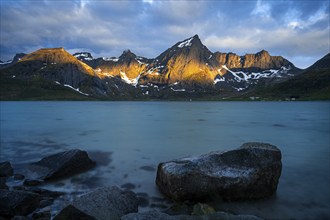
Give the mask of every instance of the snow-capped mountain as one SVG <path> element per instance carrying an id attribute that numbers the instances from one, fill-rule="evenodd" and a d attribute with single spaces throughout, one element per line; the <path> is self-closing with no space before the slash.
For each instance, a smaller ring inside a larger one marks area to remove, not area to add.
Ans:
<path id="1" fill-rule="evenodd" d="M 119 57 L 104 57 L 94 58 L 90 52 L 81 52 L 70 55 L 62 48 L 42 49 L 27 55 L 11 64 L 10 68 L 5 67 L 3 72 L 9 76 L 15 75 L 16 79 L 26 79 L 30 75 L 37 75 L 60 85 L 75 88 L 82 88 L 83 93 L 90 94 L 94 96 L 111 97 L 121 95 L 139 97 L 163 97 L 167 94 L 192 94 L 206 91 L 211 94 L 226 91 L 232 94 L 245 92 L 255 88 L 267 86 L 291 78 L 301 72 L 292 63 L 280 56 L 271 56 L 267 51 L 263 50 L 255 54 L 248 54 L 241 56 L 231 53 L 211 52 L 201 41 L 198 35 L 193 36 L 178 42 L 155 58 L 150 59 L 138 56 L 129 50 L 125 50 Z"/>

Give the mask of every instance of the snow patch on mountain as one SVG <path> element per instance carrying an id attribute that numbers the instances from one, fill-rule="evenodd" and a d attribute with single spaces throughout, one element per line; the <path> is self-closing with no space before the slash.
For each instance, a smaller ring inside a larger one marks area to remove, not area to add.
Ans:
<path id="1" fill-rule="evenodd" d="M 234 78 L 237 82 L 253 80 L 257 80 L 261 78 L 280 78 L 283 76 L 280 74 L 286 74 L 288 70 L 290 70 L 291 69 L 283 66 L 278 70 L 271 69 L 267 70 L 264 70 L 260 72 L 254 72 L 250 73 L 241 71 L 236 71 L 238 72 L 233 71 L 226 67 L 226 65 L 222 65 L 222 66 L 223 67 L 217 71 L 219 72 L 222 68 L 227 70 L 230 73 L 234 76 Z"/>
<path id="2" fill-rule="evenodd" d="M 225 78 L 223 77 L 218 78 L 214 79 L 214 84 L 217 84 L 219 82 L 224 82 L 225 80 Z"/>
<path id="3" fill-rule="evenodd" d="M 83 95 L 88 96 L 90 95 L 86 93 L 80 91 L 79 88 L 75 88 L 70 85 L 66 84 L 63 84 L 64 87 L 67 87 Z M 56 84 L 61 85 L 61 83 L 57 81 L 55 81 Z"/>
<path id="4" fill-rule="evenodd" d="M 121 78 L 124 82 L 133 86 L 136 87 L 140 78 L 141 74 L 139 74 L 136 78 L 132 79 L 129 79 L 127 76 L 125 72 L 120 71 L 120 76 Z"/>
<path id="5" fill-rule="evenodd" d="M 9 64 L 13 62 L 13 60 L 8 60 L 10 61 L 2 62 L 0 64 L 1 65 Z"/>
<path id="6" fill-rule="evenodd" d="M 105 61 L 109 61 L 118 62 L 119 59 L 114 57 L 110 58 L 103 57 L 101 58 Z"/>
<path id="7" fill-rule="evenodd" d="M 187 46 L 191 46 L 192 45 L 191 41 L 193 40 L 193 37 L 189 39 L 180 43 L 178 46 L 180 48 L 186 47 Z"/>

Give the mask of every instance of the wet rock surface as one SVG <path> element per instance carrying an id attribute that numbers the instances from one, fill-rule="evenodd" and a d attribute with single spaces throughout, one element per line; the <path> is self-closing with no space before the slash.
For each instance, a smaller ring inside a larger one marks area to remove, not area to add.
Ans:
<path id="1" fill-rule="evenodd" d="M 86 152 L 78 149 L 66 151 L 59 153 L 55 154 L 45 157 L 39 161 L 34 163 L 30 163 L 29 170 L 35 174 L 35 179 L 48 180 L 52 180 L 67 177 L 87 170 L 95 166 L 95 162 L 91 160 Z"/>
<path id="2" fill-rule="evenodd" d="M 282 167 L 280 150 L 276 147 L 272 145 L 263 143 L 247 143 L 235 150 L 224 152 L 214 152 L 197 157 L 185 158 L 171 161 L 159 164 L 157 172 L 156 183 L 160 190 L 169 198 L 182 201 L 187 200 L 200 200 L 214 195 L 218 195 L 226 200 L 246 200 L 263 198 L 270 196 L 276 192 L 277 186 L 281 172 Z"/>
<path id="3" fill-rule="evenodd" d="M 19 216 L 23 216 L 28 214 L 32 212 L 37 208 L 38 208 L 40 200 L 40 195 L 36 193 L 29 192 L 20 190 L 6 190 L 2 189 L 1 191 L 0 189 L 0 216 L 8 217 Z"/>
<path id="4" fill-rule="evenodd" d="M 83 220 L 96 220 L 95 218 L 83 212 L 75 207 L 71 205 L 69 205 L 60 211 L 54 218 L 54 220 L 67 220 L 72 219 L 72 220 L 76 219 Z"/>
<path id="5" fill-rule="evenodd" d="M 103 187 L 81 196 L 75 199 L 72 203 L 73 206 L 89 215 L 90 215 L 99 220 L 103 220 L 112 219 L 114 220 L 119 219 L 124 215 L 130 213 L 138 211 L 138 205 L 139 201 L 135 193 L 128 191 L 122 190 L 117 187 Z"/>
<path id="6" fill-rule="evenodd" d="M 0 165 L 0 177 L 8 177 L 13 175 L 13 169 L 10 163 L 11 162 L 6 161 L 5 162 L 1 162 Z"/>

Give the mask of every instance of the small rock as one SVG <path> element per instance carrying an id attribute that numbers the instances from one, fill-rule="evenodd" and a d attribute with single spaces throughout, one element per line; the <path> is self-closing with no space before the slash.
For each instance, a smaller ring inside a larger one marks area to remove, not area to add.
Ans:
<path id="1" fill-rule="evenodd" d="M 13 169 L 9 161 L 4 161 L 6 162 L 1 162 L 0 165 L 0 177 L 8 177 L 13 175 Z"/>
<path id="2" fill-rule="evenodd" d="M 50 211 L 38 211 L 40 212 L 33 213 L 32 218 L 34 220 L 49 220 L 51 219 L 51 215 Z"/>
<path id="3" fill-rule="evenodd" d="M 28 186 L 35 186 L 42 185 L 44 182 L 45 181 L 33 179 L 25 179 L 23 183 L 23 185 Z"/>
<path id="4" fill-rule="evenodd" d="M 14 174 L 14 180 L 22 180 L 26 177 L 24 175 L 20 174 L 16 174 L 18 173 Z"/>
<path id="5" fill-rule="evenodd" d="M 149 205 L 149 201 L 148 198 L 144 197 L 138 197 L 138 205 L 141 207 L 147 207 Z"/>
<path id="6" fill-rule="evenodd" d="M 84 220 L 96 220 L 95 218 L 83 212 L 75 207 L 71 205 L 69 205 L 63 209 L 55 216 L 53 220 L 77 220 L 75 219 Z"/>
<path id="7" fill-rule="evenodd" d="M 64 193 L 62 192 L 55 191 L 51 191 L 49 190 L 36 187 L 31 187 L 33 188 L 29 188 L 29 191 L 40 194 L 43 198 L 56 198 L 62 195 L 64 195 Z"/>
<path id="8" fill-rule="evenodd" d="M 0 189 L 8 189 L 8 186 L 6 184 L 6 177 L 0 177 Z"/>
<path id="9" fill-rule="evenodd" d="M 36 179 L 48 180 L 52 180 L 67 177 L 87 170 L 95 166 L 95 162 L 90 159 L 86 151 L 75 149 L 73 150 L 66 151 L 59 153 L 55 154 L 45 157 L 39 161 L 29 165 L 29 170 L 33 172 L 38 178 Z"/>
<path id="10" fill-rule="evenodd" d="M 135 185 L 131 183 L 126 183 L 122 185 L 121 184 L 121 188 L 129 190 L 134 189 L 135 189 Z"/>
<path id="11" fill-rule="evenodd" d="M 40 195 L 35 193 L 25 191 L 13 190 L 6 190 L 2 189 L 1 191 L 0 189 L 0 216 L 11 217 L 18 215 L 23 215 L 23 216 L 28 214 L 35 210 L 39 205 L 40 197 Z"/>
<path id="12" fill-rule="evenodd" d="M 51 199 L 44 199 L 40 201 L 39 207 L 42 208 L 49 206 L 53 203 L 54 200 L 50 198 Z"/>
<path id="13" fill-rule="evenodd" d="M 193 208 L 190 206 L 184 203 L 176 203 L 164 211 L 166 214 L 173 215 L 189 215 L 193 212 Z"/>
<path id="14" fill-rule="evenodd" d="M 154 220 L 158 219 L 165 220 L 178 220 L 180 219 L 174 216 L 171 216 L 167 214 L 160 212 L 156 210 L 152 210 L 150 211 L 138 213 L 131 213 L 126 215 L 121 218 L 121 220 Z"/>
<path id="15" fill-rule="evenodd" d="M 192 215 L 203 215 L 213 213 L 215 212 L 214 208 L 210 206 L 207 204 L 198 203 L 194 205 Z"/>
<path id="16" fill-rule="evenodd" d="M 12 220 L 30 220 L 30 219 L 24 216 L 14 216 L 14 217 L 10 219 Z"/>
<path id="17" fill-rule="evenodd" d="M 99 220 L 107 220 L 109 219 L 114 220 L 118 219 L 122 216 L 129 213 L 138 211 L 138 199 L 136 196 L 136 194 L 130 191 L 126 191 L 122 190 L 117 187 L 103 187 L 81 196 L 75 199 L 72 203 L 73 206 Z"/>

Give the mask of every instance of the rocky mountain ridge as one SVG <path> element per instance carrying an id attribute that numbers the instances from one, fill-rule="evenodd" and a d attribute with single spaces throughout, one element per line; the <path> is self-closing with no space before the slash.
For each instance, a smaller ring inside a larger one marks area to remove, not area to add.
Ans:
<path id="1" fill-rule="evenodd" d="M 26 80 L 38 77 L 48 80 L 58 85 L 70 88 L 83 95 L 108 98 L 119 97 L 143 98 L 147 97 L 160 98 L 185 93 L 184 97 L 192 94 L 201 93 L 220 94 L 218 93 L 239 94 L 244 93 L 259 87 L 266 87 L 292 78 L 303 71 L 281 56 L 271 56 L 267 51 L 263 50 L 255 54 L 248 54 L 241 56 L 231 53 L 212 52 L 203 44 L 197 35 L 182 41 L 178 42 L 155 58 L 151 59 L 138 56 L 129 50 L 125 50 L 119 57 L 102 58 L 94 58 L 90 52 L 82 52 L 71 55 L 62 48 L 45 48 L 15 59 L 10 63 L 0 63 L 2 77 Z"/>

